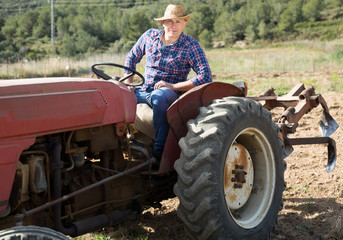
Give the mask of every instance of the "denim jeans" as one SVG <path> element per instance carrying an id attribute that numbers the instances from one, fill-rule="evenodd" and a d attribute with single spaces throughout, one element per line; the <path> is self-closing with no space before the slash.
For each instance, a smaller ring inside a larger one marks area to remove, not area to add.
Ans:
<path id="1" fill-rule="evenodd" d="M 166 87 L 163 87 L 155 90 L 151 87 L 149 87 L 145 90 L 139 89 L 134 90 L 137 98 L 137 103 L 146 103 L 152 108 L 153 112 L 153 126 L 155 130 L 155 134 L 156 140 L 154 144 L 154 150 L 163 150 L 165 143 L 169 130 L 169 125 L 167 121 L 166 112 L 169 107 L 178 97 L 178 93 Z"/>

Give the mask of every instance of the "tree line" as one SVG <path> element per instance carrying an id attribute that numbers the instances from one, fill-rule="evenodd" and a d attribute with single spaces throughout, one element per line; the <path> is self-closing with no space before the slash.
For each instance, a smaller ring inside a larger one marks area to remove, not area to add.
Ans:
<path id="1" fill-rule="evenodd" d="M 250 43 L 258 41 L 282 41 L 299 36 L 301 30 L 310 29 L 324 21 L 332 32 L 325 31 L 326 38 L 337 38 L 343 31 L 342 27 L 333 29 L 329 25 L 341 26 L 343 17 L 343 0 L 223 0 L 188 0 L 184 2 L 160 0 L 127 0 L 123 1 L 115 0 L 76 0 L 72 1 L 56 0 L 52 3 L 48 0 L 31 1 L 27 0 L 2 0 L 0 11 L 0 62 L 13 62 L 24 58 L 29 59 L 36 59 L 53 55 L 75 57 L 109 51 L 116 53 L 126 53 L 133 45 L 140 35 L 150 28 L 163 28 L 154 18 L 163 16 L 165 8 L 169 3 L 185 5 L 187 13 L 192 13 L 192 18 L 185 29 L 185 33 L 198 40 L 204 48 L 212 48 L 215 42 L 224 45 L 229 45 L 239 41 L 245 41 Z M 51 41 L 52 10 L 53 6 L 53 45 Z M 322 36 L 312 36 L 308 30 L 310 37 L 324 37 Z"/>

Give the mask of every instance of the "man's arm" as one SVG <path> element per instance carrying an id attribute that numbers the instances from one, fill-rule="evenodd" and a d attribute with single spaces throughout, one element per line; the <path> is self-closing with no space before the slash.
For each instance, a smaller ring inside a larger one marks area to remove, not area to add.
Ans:
<path id="1" fill-rule="evenodd" d="M 129 84 L 133 83 L 133 79 L 134 77 L 132 74 L 132 76 L 125 80 L 125 82 Z M 136 88 L 135 86 L 127 86 L 130 91 L 134 92 Z M 124 74 L 124 76 L 130 75 L 128 74 Z"/>
<path id="2" fill-rule="evenodd" d="M 210 67 L 204 51 L 198 42 L 195 41 L 188 56 L 188 61 L 194 71 L 197 75 L 189 80 L 196 86 L 207 83 L 212 82 L 212 75 Z"/>
<path id="3" fill-rule="evenodd" d="M 146 31 L 138 40 L 126 56 L 124 65 L 134 70 L 136 70 L 136 64 L 140 62 L 142 58 L 145 54 L 145 43 L 146 39 L 150 33 L 151 32 L 151 28 L 150 30 Z M 132 83 L 133 81 L 133 76 L 124 81 L 127 83 Z M 131 72 L 127 70 L 124 70 L 124 76 L 126 76 L 130 74 Z M 135 89 L 135 87 L 131 86 L 127 88 L 129 88 L 133 93 Z"/>
<path id="4" fill-rule="evenodd" d="M 190 81 L 192 80 L 188 80 L 186 81 L 173 84 L 169 83 L 168 83 L 164 81 L 160 81 L 155 84 L 154 89 L 157 89 L 163 87 L 167 87 L 175 91 L 179 91 L 184 92 L 189 90 L 195 87 L 195 85 Z"/>

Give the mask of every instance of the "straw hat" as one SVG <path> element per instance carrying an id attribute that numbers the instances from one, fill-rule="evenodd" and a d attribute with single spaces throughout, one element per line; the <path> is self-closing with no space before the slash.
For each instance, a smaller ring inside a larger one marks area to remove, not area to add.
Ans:
<path id="1" fill-rule="evenodd" d="M 185 15 L 185 10 L 184 6 L 178 5 L 169 4 L 166 9 L 163 17 L 159 18 L 154 18 L 154 19 L 162 24 L 164 20 L 175 18 L 177 18 L 184 19 L 186 22 L 190 20 L 191 16 L 191 14 L 187 15 Z"/>

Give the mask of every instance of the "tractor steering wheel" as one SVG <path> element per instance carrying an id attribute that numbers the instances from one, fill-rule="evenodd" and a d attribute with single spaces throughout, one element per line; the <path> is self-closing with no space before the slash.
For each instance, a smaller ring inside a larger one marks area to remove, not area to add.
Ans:
<path id="1" fill-rule="evenodd" d="M 96 63 L 91 66 L 92 73 L 93 71 L 98 77 L 103 79 L 106 80 L 116 80 L 120 82 L 122 82 L 127 86 L 139 86 L 143 84 L 144 84 L 145 80 L 144 76 L 140 73 L 130 68 L 119 64 L 111 63 Z M 132 72 L 128 75 L 120 78 L 121 77 L 112 77 L 105 73 L 104 71 L 97 68 L 95 67 L 98 66 L 111 66 L 121 68 L 129 71 Z M 134 75 L 136 75 L 135 74 L 139 76 L 141 81 L 137 83 L 126 83 L 122 81 L 124 81 Z"/>

